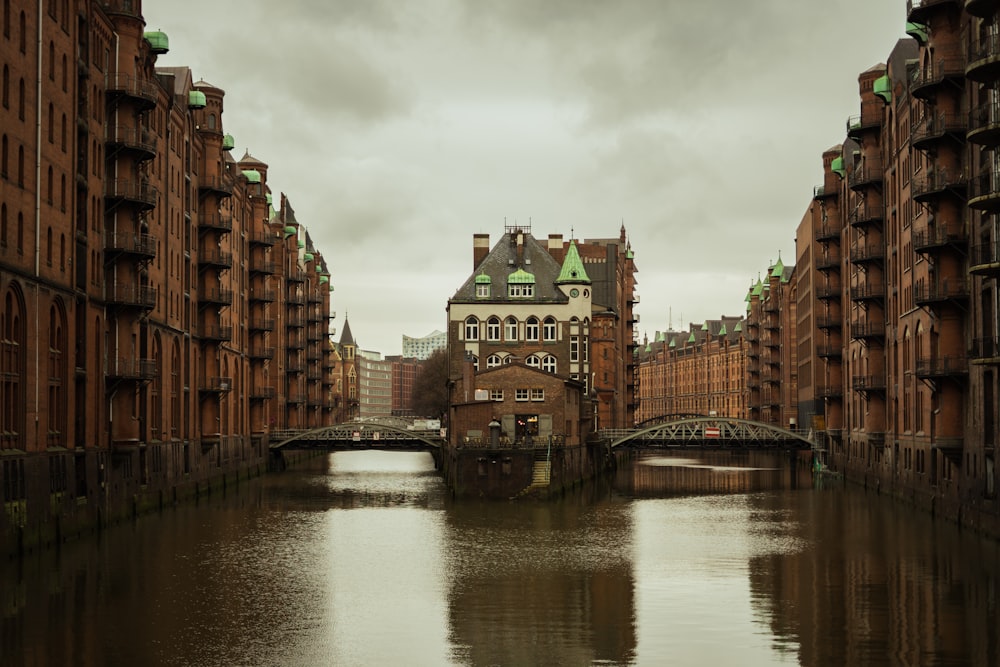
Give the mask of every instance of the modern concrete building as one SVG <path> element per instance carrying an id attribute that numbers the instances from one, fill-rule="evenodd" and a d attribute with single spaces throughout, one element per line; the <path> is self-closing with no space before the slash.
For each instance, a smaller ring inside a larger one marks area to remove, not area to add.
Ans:
<path id="1" fill-rule="evenodd" d="M 383 358 L 380 353 L 372 351 L 358 350 L 356 358 L 358 378 L 359 418 L 380 418 L 392 416 L 393 399 L 392 392 L 392 362 Z"/>
<path id="2" fill-rule="evenodd" d="M 157 66 L 170 47 L 165 33 L 145 31 L 140 0 L 83 0 L 43 4 L 12 0 L 3 4 L 0 52 L 3 70 L 0 135 L 0 453 L 5 512 L 0 517 L 4 545 L 51 540 L 57 516 L 62 534 L 183 495 L 210 482 L 263 466 L 269 430 L 322 423 L 332 417 L 332 360 L 325 330 L 330 298 L 329 271 L 285 200 L 274 210 L 265 164 L 249 156 L 233 159 L 234 138 L 224 130 L 224 90 L 193 77 L 189 68 Z"/>

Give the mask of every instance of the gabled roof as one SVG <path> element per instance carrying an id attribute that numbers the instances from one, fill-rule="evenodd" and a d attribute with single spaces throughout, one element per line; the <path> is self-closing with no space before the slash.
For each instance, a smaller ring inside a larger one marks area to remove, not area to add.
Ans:
<path id="1" fill-rule="evenodd" d="M 566 303 L 570 300 L 556 285 L 561 267 L 544 246 L 528 233 L 523 233 L 523 242 L 519 252 L 515 237 L 506 232 L 498 241 L 465 282 L 455 293 L 450 301 L 472 303 L 506 301 L 508 283 L 535 284 L 533 297 L 517 299 L 518 302 L 539 301 L 554 303 Z M 493 293 L 488 299 L 476 298 L 476 281 L 485 281 L 481 276 L 487 276 L 493 286 Z"/>

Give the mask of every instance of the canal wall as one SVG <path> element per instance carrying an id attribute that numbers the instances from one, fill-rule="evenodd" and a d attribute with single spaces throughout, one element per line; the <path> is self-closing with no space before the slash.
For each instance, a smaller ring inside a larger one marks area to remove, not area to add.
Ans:
<path id="1" fill-rule="evenodd" d="M 109 451 L 50 450 L 41 454 L 5 451 L 0 454 L 0 482 L 4 491 L 3 511 L 0 515 L 0 555 L 10 557 L 54 546 L 95 530 L 230 488 L 267 472 L 271 458 L 266 434 L 243 437 L 230 437 L 208 443 L 190 442 L 160 442 Z M 288 466 L 316 456 L 315 452 L 285 452 L 283 464 Z"/>
<path id="2" fill-rule="evenodd" d="M 589 480 L 614 469 L 623 453 L 616 458 L 608 451 L 605 443 L 590 443 L 576 446 L 530 447 L 449 447 L 442 450 L 440 457 L 440 469 L 447 485 L 455 498 L 477 498 L 502 500 L 535 498 L 542 499 L 557 496 Z M 540 479 L 538 471 L 548 469 L 546 479 Z"/>

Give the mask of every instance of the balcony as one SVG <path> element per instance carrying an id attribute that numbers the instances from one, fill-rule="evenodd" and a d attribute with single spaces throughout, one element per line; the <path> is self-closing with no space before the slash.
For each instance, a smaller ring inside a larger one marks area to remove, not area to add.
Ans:
<path id="1" fill-rule="evenodd" d="M 249 301 L 253 302 L 270 303 L 276 301 L 276 291 L 271 289 L 259 288 L 251 288 L 249 295 Z"/>
<path id="2" fill-rule="evenodd" d="M 963 249 L 969 240 L 964 232 L 951 232 L 946 228 L 934 226 L 914 231 L 912 235 L 913 248 L 917 253 L 930 254 L 949 248 Z"/>
<path id="3" fill-rule="evenodd" d="M 860 114 L 849 117 L 846 124 L 846 132 L 848 137 L 858 142 L 865 133 L 873 131 L 877 132 L 881 129 L 883 122 L 883 111 L 875 106 L 865 110 Z"/>
<path id="4" fill-rule="evenodd" d="M 104 133 L 109 155 L 118 150 L 129 150 L 136 154 L 137 159 L 142 161 L 154 158 L 157 153 L 155 134 L 145 129 L 133 127 L 108 125 Z"/>
<path id="5" fill-rule="evenodd" d="M 829 251 L 817 257 L 816 262 L 816 268 L 820 271 L 825 271 L 835 269 L 839 269 L 841 266 L 842 259 L 839 251 L 836 252 L 827 250 Z"/>
<path id="6" fill-rule="evenodd" d="M 920 150 L 931 150 L 944 141 L 952 141 L 956 147 L 960 147 L 964 143 L 967 127 L 966 116 L 962 114 L 944 112 L 923 117 L 912 130 L 911 137 L 911 145 Z"/>
<path id="7" fill-rule="evenodd" d="M 1000 364 L 1000 337 L 977 338 L 973 340 L 972 348 L 970 351 L 970 359 L 977 364 L 988 364 L 993 365 Z"/>
<path id="8" fill-rule="evenodd" d="M 286 279 L 289 283 L 300 283 L 305 282 L 306 276 L 304 271 L 295 269 L 289 272 Z"/>
<path id="9" fill-rule="evenodd" d="M 849 215 L 848 219 L 849 223 L 852 227 L 861 228 L 871 225 L 876 226 L 880 226 L 884 219 L 884 207 L 880 205 L 866 205 L 855 208 Z"/>
<path id="10" fill-rule="evenodd" d="M 985 172 L 971 179 L 969 186 L 968 203 L 969 208 L 990 212 L 1000 211 L 1000 172 Z"/>
<path id="11" fill-rule="evenodd" d="M 1000 104 L 996 101 L 990 101 L 977 107 L 970 112 L 969 125 L 967 132 L 967 138 L 969 142 L 988 147 L 995 147 L 1000 144 Z"/>
<path id="12" fill-rule="evenodd" d="M 953 86 L 956 93 L 960 93 L 963 88 L 963 81 L 965 77 L 965 64 L 963 58 L 940 58 L 924 67 L 918 67 L 913 70 L 910 86 L 910 92 L 913 97 L 929 101 L 933 101 L 940 89 L 946 85 Z M 924 23 L 923 21 L 915 21 L 911 22 Z"/>
<path id="13" fill-rule="evenodd" d="M 198 253 L 198 263 L 200 268 L 206 268 L 229 269 L 233 267 L 233 257 L 232 253 L 213 248 Z"/>
<path id="14" fill-rule="evenodd" d="M 122 308 L 136 308 L 148 311 L 156 308 L 157 292 L 156 288 L 149 286 L 125 285 L 115 284 L 106 286 L 105 301 L 106 305 Z"/>
<path id="15" fill-rule="evenodd" d="M 866 160 L 849 173 L 848 178 L 848 187 L 855 191 L 863 190 L 873 187 L 881 187 L 883 182 L 884 174 L 880 160 Z"/>
<path id="16" fill-rule="evenodd" d="M 104 248 L 106 260 L 122 256 L 128 256 L 143 261 L 148 261 L 155 258 L 157 250 L 157 239 L 149 234 L 139 234 L 118 232 L 105 234 Z"/>
<path id="17" fill-rule="evenodd" d="M 961 9 L 961 0 L 907 0 L 907 20 L 913 22 L 924 23 L 939 9 L 957 10 Z"/>
<path id="18" fill-rule="evenodd" d="M 992 242 L 974 245 L 971 249 L 969 261 L 969 272 L 973 274 L 989 277 L 1000 277 L 1000 242 L 994 241 Z"/>
<path id="19" fill-rule="evenodd" d="M 248 354 L 249 358 L 254 361 L 262 361 L 273 360 L 275 353 L 275 347 L 268 347 L 257 345 L 251 345 Z"/>
<path id="20" fill-rule="evenodd" d="M 838 399 L 843 397 L 843 386 L 836 384 L 832 385 L 817 385 L 815 394 L 817 398 L 830 399 Z"/>
<path id="21" fill-rule="evenodd" d="M 968 179 L 958 170 L 951 170 L 942 168 L 915 175 L 911 181 L 911 195 L 914 200 L 922 202 L 932 201 L 944 195 L 950 195 L 964 199 Z"/>
<path id="22" fill-rule="evenodd" d="M 840 300 L 842 293 L 842 288 L 838 285 L 822 285 L 817 287 L 815 291 L 817 298 L 821 301 L 831 301 Z"/>
<path id="23" fill-rule="evenodd" d="M 859 322 L 851 324 L 851 339 L 858 340 L 864 342 L 880 341 L 884 339 L 886 331 L 885 323 Z"/>
<path id="24" fill-rule="evenodd" d="M 214 324 L 209 324 L 200 326 L 198 333 L 200 340 L 207 342 L 228 342 L 232 340 L 233 328 L 230 326 L 222 326 Z"/>
<path id="25" fill-rule="evenodd" d="M 322 293 L 315 291 L 310 291 L 306 297 L 308 304 L 321 304 L 323 301 L 323 297 Z M 636 314 L 633 321 L 638 322 L 640 317 Z"/>
<path id="26" fill-rule="evenodd" d="M 967 60 L 965 72 L 967 78 L 980 83 L 988 84 L 997 80 L 1000 75 L 1000 35 L 996 34 L 979 35 L 976 31 L 972 31 L 968 47 Z"/>
<path id="27" fill-rule="evenodd" d="M 823 224 L 815 231 L 815 240 L 822 243 L 834 241 L 839 241 L 841 237 L 843 228 L 838 225 Z"/>
<path id="28" fill-rule="evenodd" d="M 233 302 L 233 291 L 229 289 L 211 288 L 200 292 L 198 296 L 199 305 L 203 306 L 219 306 L 217 307 L 231 306 Z"/>
<path id="29" fill-rule="evenodd" d="M 116 98 L 133 100 L 141 109 L 150 109 L 156 106 L 161 88 L 156 82 L 152 80 L 123 73 L 110 73 L 106 76 L 105 85 L 105 90 L 108 95 Z"/>
<path id="30" fill-rule="evenodd" d="M 104 374 L 108 380 L 115 382 L 129 381 L 136 382 L 147 382 L 156 378 L 156 362 L 152 359 L 115 358 L 105 359 Z"/>
<path id="31" fill-rule="evenodd" d="M 853 390 L 861 393 L 884 392 L 886 389 L 886 377 L 883 375 L 861 375 L 857 376 L 853 376 L 851 380 L 851 386 Z"/>
<path id="32" fill-rule="evenodd" d="M 227 233 L 232 232 L 233 226 L 233 222 L 231 214 L 226 214 L 217 212 L 209 215 L 199 215 L 198 222 L 198 227 L 203 230 L 209 230 Z"/>
<path id="33" fill-rule="evenodd" d="M 817 328 L 824 331 L 839 330 L 842 328 L 843 324 L 842 318 L 831 316 L 820 316 L 816 318 Z"/>
<path id="34" fill-rule="evenodd" d="M 251 319 L 248 326 L 249 332 L 270 332 L 275 330 L 275 319 Z"/>
<path id="35" fill-rule="evenodd" d="M 234 188 L 232 179 L 227 178 L 220 174 L 210 174 L 198 178 L 199 195 L 216 194 L 222 197 L 227 197 L 231 196 Z"/>
<path id="36" fill-rule="evenodd" d="M 276 273 L 276 263 L 272 261 L 256 257 L 252 257 L 249 263 L 249 272 L 264 275 L 272 275 Z"/>
<path id="37" fill-rule="evenodd" d="M 850 259 L 853 264 L 863 264 L 877 262 L 881 263 L 885 257 L 885 248 L 883 243 L 866 243 L 868 244 L 857 243 L 851 248 L 850 255 Z"/>
<path id="38" fill-rule="evenodd" d="M 105 193 L 105 198 L 113 204 L 131 203 L 142 209 L 150 209 L 156 206 L 158 194 L 156 188 L 144 181 L 124 179 L 111 179 L 106 182 Z"/>
<path id="39" fill-rule="evenodd" d="M 957 302 L 962 303 L 968 301 L 970 290 L 966 280 L 950 280 L 945 279 L 937 283 L 919 283 L 914 286 L 914 303 L 918 306 L 928 306 L 950 302 Z"/>
<path id="40" fill-rule="evenodd" d="M 814 189 L 813 196 L 814 200 L 821 201 L 836 198 L 839 194 L 839 188 L 835 187 L 831 187 L 829 188 L 823 185 L 813 187 Z"/>
<path id="41" fill-rule="evenodd" d="M 954 377 L 961 377 L 968 374 L 968 359 L 963 356 L 946 356 L 934 358 L 917 359 L 915 372 L 918 378 L 925 379 L 932 379 Z"/>
<path id="42" fill-rule="evenodd" d="M 277 235 L 272 232 L 267 231 L 263 232 L 259 232 L 248 235 L 248 240 L 251 245 L 256 245 L 268 247 L 273 246 L 277 243 L 278 239 Z"/>
<path id="43" fill-rule="evenodd" d="M 829 359 L 840 359 L 842 355 L 842 347 L 838 345 L 837 346 L 827 345 L 822 345 L 817 347 L 817 354 L 820 358 Z"/>
<path id="44" fill-rule="evenodd" d="M 305 306 L 305 297 L 296 290 L 290 290 L 286 298 L 286 303 L 291 306 Z"/>
<path id="45" fill-rule="evenodd" d="M 253 388 L 250 393 L 249 400 L 258 402 L 273 399 L 276 397 L 276 391 L 274 387 L 265 386 L 267 387 L 263 387 Z"/>
<path id="46" fill-rule="evenodd" d="M 229 392 L 232 386 L 232 377 L 213 376 L 205 379 L 199 389 L 199 393 L 203 395 L 218 395 Z"/>
<path id="47" fill-rule="evenodd" d="M 850 288 L 850 292 L 851 300 L 857 302 L 862 302 L 885 299 L 885 285 L 881 283 L 861 283 Z"/>

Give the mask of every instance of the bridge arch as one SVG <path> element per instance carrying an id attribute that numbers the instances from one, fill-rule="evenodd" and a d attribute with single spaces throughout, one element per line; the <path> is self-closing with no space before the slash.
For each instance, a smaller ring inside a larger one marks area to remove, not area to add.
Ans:
<path id="1" fill-rule="evenodd" d="M 807 437 L 799 433 L 769 424 L 745 419 L 712 417 L 686 417 L 633 430 L 605 432 L 605 437 L 610 441 L 609 448 L 650 448 L 757 449 L 792 448 L 805 450 L 813 448 L 816 444 Z"/>
<path id="2" fill-rule="evenodd" d="M 345 423 L 303 430 L 277 431 L 273 433 L 270 448 L 274 453 L 289 449 L 428 449 L 434 451 L 440 450 L 444 443 L 444 439 L 427 431 L 417 431 L 377 422 L 345 422 Z"/>

